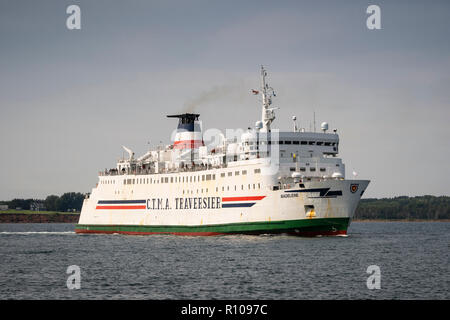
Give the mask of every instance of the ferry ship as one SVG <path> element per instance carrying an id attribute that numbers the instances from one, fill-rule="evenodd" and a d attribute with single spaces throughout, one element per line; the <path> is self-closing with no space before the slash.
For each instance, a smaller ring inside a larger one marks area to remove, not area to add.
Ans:
<path id="1" fill-rule="evenodd" d="M 322 123 L 320 132 L 298 128 L 295 116 L 293 131 L 282 131 L 272 128 L 276 109 L 271 104 L 276 95 L 273 88 L 269 86 L 265 68 L 261 65 L 261 88 L 250 92 L 262 98 L 262 119 L 246 130 L 233 131 L 234 135 L 217 134 L 214 143 L 205 144 L 199 113 L 185 113 L 166 116 L 179 122 L 173 137 L 173 144 L 158 147 L 137 158 L 131 150 L 124 147 L 129 156 L 119 160 L 115 168 L 100 172 L 98 182 L 84 201 L 78 224 L 75 228 L 76 233 L 113 233 L 138 235 L 167 234 L 197 236 L 236 234 L 289 234 L 301 236 L 328 236 L 345 235 L 360 199 L 369 184 L 369 180 L 350 180 L 345 178 L 345 165 L 338 156 L 339 138 L 336 128 L 330 133 L 326 122 Z"/>

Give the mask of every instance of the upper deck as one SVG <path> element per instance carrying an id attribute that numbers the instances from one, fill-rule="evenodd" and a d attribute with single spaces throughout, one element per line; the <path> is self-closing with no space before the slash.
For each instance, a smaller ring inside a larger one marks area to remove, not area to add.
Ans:
<path id="1" fill-rule="evenodd" d="M 324 122 L 321 127 L 322 132 L 307 132 L 303 129 L 297 130 L 296 117 L 292 117 L 295 125 L 293 131 L 280 131 L 270 127 L 275 118 L 275 108 L 271 107 L 273 98 L 276 97 L 274 90 L 268 85 L 266 79 L 267 74 L 263 66 L 261 70 L 262 82 L 260 90 L 251 90 L 256 94 L 261 94 L 263 103 L 261 121 L 256 122 L 254 129 L 249 129 L 238 136 L 230 138 L 220 134 L 211 138 L 212 143 L 204 142 L 198 114 L 188 113 L 171 115 L 167 117 L 179 119 L 173 143 L 155 150 L 150 150 L 139 158 L 135 158 L 132 151 L 124 147 L 129 155 L 128 159 L 119 160 L 116 168 L 104 171 L 99 175 L 140 175 L 191 172 L 225 168 L 231 165 L 244 166 L 251 161 L 257 159 L 268 159 L 280 168 L 282 176 L 290 176 L 292 172 L 298 172 L 305 176 L 314 177 L 332 176 L 336 174 L 344 175 L 344 167 L 341 161 L 337 156 L 339 151 L 339 137 L 335 130 L 331 133 L 327 132 L 328 124 Z"/>

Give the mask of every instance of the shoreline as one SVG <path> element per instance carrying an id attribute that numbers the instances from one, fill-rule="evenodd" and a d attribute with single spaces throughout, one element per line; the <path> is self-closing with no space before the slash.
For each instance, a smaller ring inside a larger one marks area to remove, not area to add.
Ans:
<path id="1" fill-rule="evenodd" d="M 0 215 L 0 223 L 78 223 L 80 214 L 78 213 L 49 212 L 45 213 L 36 213 L 20 212 L 8 213 L 2 212 Z"/>
<path id="2" fill-rule="evenodd" d="M 29 212 L 11 212 L 9 213 L 4 211 L 0 213 L 0 223 L 78 223 L 79 219 L 80 213 L 52 212 L 43 212 L 39 213 Z M 365 222 L 363 223 L 372 222 L 450 222 L 450 219 L 382 219 L 355 219 L 350 222 L 354 223 Z"/>

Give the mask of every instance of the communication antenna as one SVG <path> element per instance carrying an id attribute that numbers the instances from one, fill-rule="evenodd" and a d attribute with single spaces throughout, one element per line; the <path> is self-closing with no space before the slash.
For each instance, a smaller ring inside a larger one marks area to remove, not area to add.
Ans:
<path id="1" fill-rule="evenodd" d="M 261 66 L 261 84 L 262 106 L 262 116 L 261 120 L 263 125 L 260 131 L 265 132 L 270 132 L 270 127 L 271 123 L 275 120 L 275 114 L 274 110 L 279 108 L 270 107 L 272 104 L 272 98 L 277 96 L 276 95 L 272 87 L 269 86 L 266 81 L 267 73 L 263 66 Z M 252 90 L 253 94 L 258 94 L 260 91 Z"/>
<path id="2" fill-rule="evenodd" d="M 313 118 L 314 128 L 314 132 L 316 132 L 316 125 L 315 114 L 315 110 L 313 113 Z"/>
<path id="3" fill-rule="evenodd" d="M 293 116 L 292 119 L 294 123 L 294 132 L 297 132 L 298 130 L 297 124 L 296 121 L 297 120 L 296 116 Z"/>

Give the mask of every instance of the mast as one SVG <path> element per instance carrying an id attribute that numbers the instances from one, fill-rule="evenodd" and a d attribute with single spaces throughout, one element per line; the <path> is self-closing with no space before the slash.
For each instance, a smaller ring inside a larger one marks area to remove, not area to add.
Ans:
<path id="1" fill-rule="evenodd" d="M 274 110 L 278 108 L 270 108 L 272 101 L 272 97 L 276 96 L 273 88 L 269 87 L 266 81 L 267 72 L 265 71 L 264 66 L 261 66 L 261 81 L 262 89 L 261 87 L 262 101 L 262 123 L 263 125 L 261 129 L 262 132 L 270 132 L 270 126 L 274 119 L 275 121 L 275 115 Z"/>

